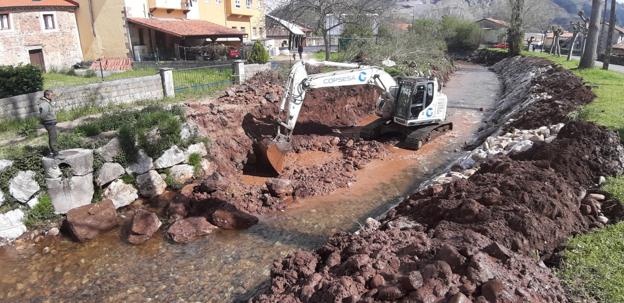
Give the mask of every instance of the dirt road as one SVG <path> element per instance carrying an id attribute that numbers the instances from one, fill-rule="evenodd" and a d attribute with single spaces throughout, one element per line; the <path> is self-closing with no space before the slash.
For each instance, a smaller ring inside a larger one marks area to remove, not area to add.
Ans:
<path id="1" fill-rule="evenodd" d="M 303 199 L 285 211 L 262 216 L 258 225 L 242 232 L 220 230 L 205 238 L 187 245 L 175 245 L 155 237 L 142 246 L 132 246 L 119 241 L 119 231 L 113 231 L 85 244 L 79 244 L 65 240 L 48 243 L 43 242 L 12 248 L 0 248 L 0 301 L 6 302 L 48 300 L 55 301 L 141 302 L 150 301 L 166 302 L 191 301 L 224 302 L 249 298 L 268 281 L 270 267 L 274 260 L 298 249 L 311 249 L 320 246 L 332 233 L 356 229 L 366 218 L 380 215 L 404 198 L 421 182 L 443 169 L 461 154 L 460 149 L 475 133 L 485 114 L 480 108 L 487 109 L 493 104 L 498 90 L 498 80 L 493 73 L 482 67 L 471 65 L 461 65 L 456 74 L 443 90 L 449 97 L 449 119 L 455 123 L 455 130 L 437 139 L 416 152 L 390 147 L 388 157 L 371 161 L 355 173 L 355 182 L 329 195 Z M 47 245 L 49 253 L 42 253 Z"/>

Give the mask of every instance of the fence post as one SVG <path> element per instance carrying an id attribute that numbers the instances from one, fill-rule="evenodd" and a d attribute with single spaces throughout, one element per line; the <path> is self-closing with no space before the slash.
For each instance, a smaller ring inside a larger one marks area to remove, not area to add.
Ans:
<path id="1" fill-rule="evenodd" d="M 172 69 L 170 68 L 162 68 L 160 69 L 160 73 L 163 89 L 163 94 L 165 98 L 170 97 L 175 97 L 175 89 L 173 76 Z"/>
<path id="2" fill-rule="evenodd" d="M 244 60 L 235 60 L 232 65 L 233 71 L 233 80 L 234 84 L 242 84 L 245 80 L 245 73 Z"/>

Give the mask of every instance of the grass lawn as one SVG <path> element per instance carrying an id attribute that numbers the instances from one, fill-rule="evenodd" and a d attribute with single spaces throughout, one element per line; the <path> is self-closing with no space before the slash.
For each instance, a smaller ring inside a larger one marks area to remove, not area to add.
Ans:
<path id="1" fill-rule="evenodd" d="M 600 302 L 624 302 L 624 221 L 589 234 L 577 236 L 570 240 L 564 254 L 564 262 L 558 273 L 573 294 L 581 298 L 594 299 Z M 542 57 L 548 59 L 569 69 L 593 86 L 593 90 L 597 97 L 593 102 L 580 109 L 579 118 L 606 126 L 617 131 L 624 140 L 624 74 L 612 71 L 607 71 L 597 68 L 578 70 L 578 60 L 567 61 L 565 56 L 557 57 L 544 53 L 527 52 L 523 55 Z M 624 176 L 609 178 L 602 188 L 620 200 L 624 202 Z"/>
<path id="2" fill-rule="evenodd" d="M 329 61 L 340 62 L 344 61 L 344 54 L 340 52 L 331 52 Z M 325 51 L 323 50 L 324 51 L 319 51 L 312 54 L 312 58 L 319 61 L 325 61 Z"/>
<path id="3" fill-rule="evenodd" d="M 43 73 L 44 83 L 44 89 L 54 89 L 59 87 L 68 86 L 83 85 L 100 82 L 103 81 L 96 72 L 96 76 L 84 77 L 82 76 L 72 75 L 65 73 L 50 72 L 50 73 Z M 116 73 L 104 78 L 104 81 L 108 81 L 128 78 L 132 78 L 153 75 L 157 74 L 159 70 L 146 68 L 144 69 L 134 69 L 126 72 Z"/>

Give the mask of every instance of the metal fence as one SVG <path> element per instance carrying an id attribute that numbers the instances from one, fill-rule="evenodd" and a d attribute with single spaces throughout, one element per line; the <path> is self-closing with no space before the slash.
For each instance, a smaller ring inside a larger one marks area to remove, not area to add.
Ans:
<path id="1" fill-rule="evenodd" d="M 216 65 L 218 66 L 201 67 L 178 69 L 173 70 L 174 87 L 176 93 L 199 92 L 218 90 L 224 87 L 232 84 L 232 65 Z"/>

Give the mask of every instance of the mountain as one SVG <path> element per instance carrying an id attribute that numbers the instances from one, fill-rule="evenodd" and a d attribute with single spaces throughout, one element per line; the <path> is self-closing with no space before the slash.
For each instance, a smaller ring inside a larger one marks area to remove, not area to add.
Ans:
<path id="1" fill-rule="evenodd" d="M 395 9 L 402 18 L 406 20 L 410 20 L 414 18 L 435 18 L 447 15 L 452 15 L 475 20 L 486 17 L 492 17 L 505 20 L 507 17 L 509 9 L 507 7 L 508 0 L 397 0 L 395 4 Z M 528 29 L 535 30 L 542 30 L 552 24 L 558 24 L 568 28 L 570 21 L 578 21 L 577 12 L 582 9 L 588 17 L 591 9 L 591 0 L 525 0 L 526 9 L 525 18 Z M 624 20 L 624 6 L 619 2 L 616 11 L 620 25 Z"/>

